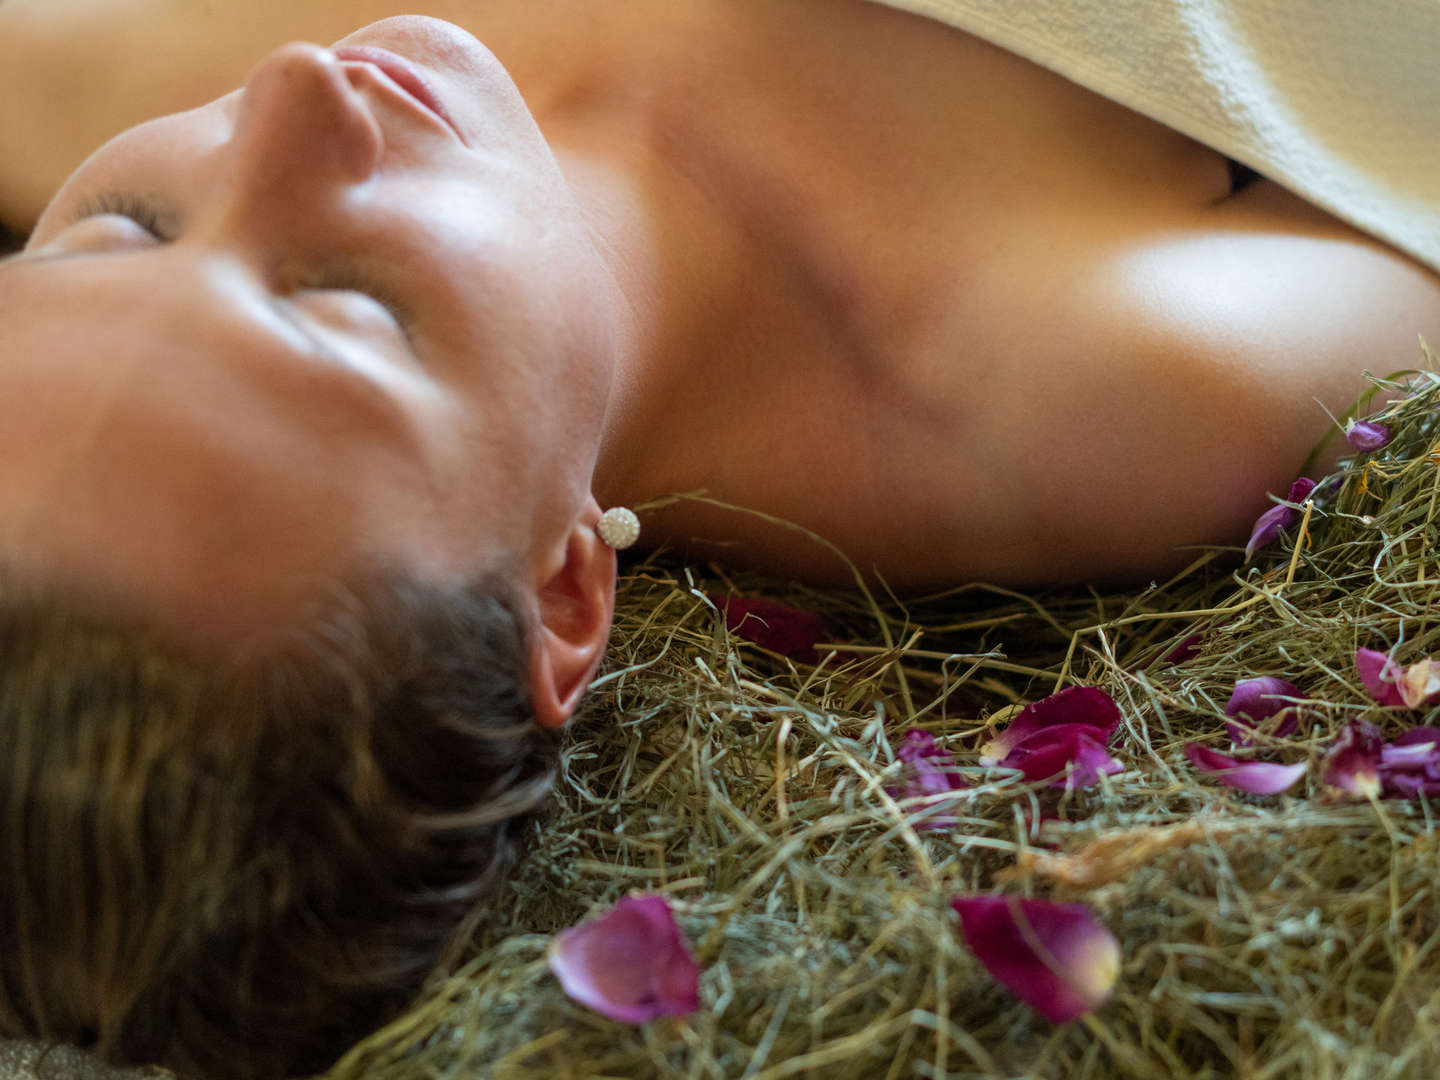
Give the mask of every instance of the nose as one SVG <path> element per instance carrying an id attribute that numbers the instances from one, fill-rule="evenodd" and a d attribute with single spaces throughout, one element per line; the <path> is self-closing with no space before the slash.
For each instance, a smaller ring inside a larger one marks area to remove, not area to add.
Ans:
<path id="1" fill-rule="evenodd" d="M 316 185 L 355 183 L 368 179 L 378 168 L 384 147 L 381 129 L 359 93 L 352 87 L 339 61 L 326 48 L 295 42 L 273 51 L 253 72 L 241 97 L 233 141 L 239 184 L 254 197 L 302 202 L 305 193 Z"/>

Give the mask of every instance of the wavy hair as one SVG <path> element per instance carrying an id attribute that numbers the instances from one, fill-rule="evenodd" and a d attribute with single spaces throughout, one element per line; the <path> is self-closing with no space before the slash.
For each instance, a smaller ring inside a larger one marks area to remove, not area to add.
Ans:
<path id="1" fill-rule="evenodd" d="M 505 873 L 555 781 L 555 736 L 534 724 L 525 687 L 526 634 L 505 584 L 493 579 L 445 590 L 392 576 L 349 587 L 263 656 L 223 658 L 186 648 L 146 625 L 119 619 L 57 589 L 0 587 L 0 1033 L 86 1045 L 116 1064 L 156 1063 L 196 1077 L 269 1080 L 321 1071 L 351 1043 L 404 1008 Z"/>

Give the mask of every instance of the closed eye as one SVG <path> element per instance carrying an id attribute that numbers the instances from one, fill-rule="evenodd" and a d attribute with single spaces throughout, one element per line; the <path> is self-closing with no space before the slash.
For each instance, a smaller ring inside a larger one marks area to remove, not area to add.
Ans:
<path id="1" fill-rule="evenodd" d="M 153 204 L 146 200 L 128 194 L 109 192 L 102 192 L 88 198 L 72 217 L 71 224 L 96 216 L 113 215 L 129 219 L 158 240 L 164 242 L 172 239 L 162 221 L 160 213 Z"/>
<path id="2" fill-rule="evenodd" d="M 353 267 L 327 267 L 313 280 L 306 280 L 301 287 L 308 289 L 350 291 L 361 294 L 384 308 L 408 342 L 413 346 L 415 320 L 410 306 L 386 284 Z M 71 225 L 96 216 L 113 215 L 129 219 L 161 243 L 174 239 L 172 230 L 159 210 L 151 201 L 125 192 L 103 191 L 88 198 L 71 218 Z"/>
<path id="3" fill-rule="evenodd" d="M 413 345 L 413 333 L 415 321 L 411 309 L 388 285 L 355 268 L 343 267 L 328 268 L 313 281 L 307 280 L 302 287 L 309 289 L 349 291 L 364 295 L 385 309 L 397 325 L 408 342 Z"/>

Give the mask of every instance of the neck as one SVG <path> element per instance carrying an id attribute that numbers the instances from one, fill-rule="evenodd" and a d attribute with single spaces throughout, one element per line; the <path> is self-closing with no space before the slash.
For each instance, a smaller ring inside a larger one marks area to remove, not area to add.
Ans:
<path id="1" fill-rule="evenodd" d="M 581 124 L 541 123 L 581 208 L 614 284 L 618 327 L 614 374 L 592 488 L 603 504 L 630 502 L 655 494 L 676 472 L 685 455 L 685 433 L 693 428 L 697 410 L 714 404 L 697 400 L 689 390 L 697 360 L 730 317 L 740 251 L 721 210 L 689 181 L 677 161 L 657 151 L 654 140 L 630 119 L 616 117 L 607 121 L 592 113 Z"/>

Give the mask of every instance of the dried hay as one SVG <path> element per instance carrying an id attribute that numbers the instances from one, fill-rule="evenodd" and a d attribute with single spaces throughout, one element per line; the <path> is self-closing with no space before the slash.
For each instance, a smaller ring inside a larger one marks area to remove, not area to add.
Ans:
<path id="1" fill-rule="evenodd" d="M 330 1073 L 331 1080 L 646 1078 L 885 1080 L 905 1077 L 1376 1078 L 1440 1076 L 1440 832 L 1425 800 L 1347 803 L 1324 792 L 1318 760 L 1336 731 L 1354 716 L 1375 720 L 1388 736 L 1427 717 L 1374 706 L 1354 673 L 1356 646 L 1391 648 L 1403 663 L 1440 651 L 1436 502 L 1440 497 L 1440 382 L 1430 355 L 1411 396 L 1386 407 L 1395 442 L 1346 466 L 1338 491 L 1323 481 L 1304 523 L 1243 567 L 1233 551 L 1204 553 L 1174 580 L 1119 596 L 1080 591 L 1027 596 L 977 585 L 914 602 L 785 587 L 652 558 L 624 574 L 610 665 L 568 738 L 558 805 L 460 968 L 399 1022 L 360 1046 Z M 1114 749 L 1127 771 L 1060 802 L 1060 821 L 1033 827 L 1044 789 L 970 767 L 974 788 L 899 806 L 885 791 L 902 731 L 922 725 L 971 767 L 977 746 L 1013 705 L 1075 682 L 1102 686 L 1120 703 L 1126 720 Z M 1114 997 L 1093 1014 L 1056 1030 L 994 982 L 961 943 L 947 900 L 957 893 L 997 889 L 1087 902 L 1122 942 L 1125 962 Z M 566 999 L 544 961 L 550 936 L 638 889 L 668 896 L 703 966 L 701 1012 L 635 1028 L 613 1023 Z M 1277 743 L 1280 758 L 1313 762 L 1302 783 L 1281 797 L 1242 796 L 1194 772 L 1181 751 L 1190 739 L 1225 747 L 1223 707 L 1236 680 L 1264 673 L 1290 678 L 1309 699 L 1300 731 Z M 729 635 L 707 592 L 770 595 L 824 614 L 835 635 L 814 666 L 781 659 Z M 1203 634 L 1198 655 L 1175 664 L 1165 658 L 1190 635 Z M 953 829 L 916 829 L 921 816 L 949 812 L 960 818 Z"/>

